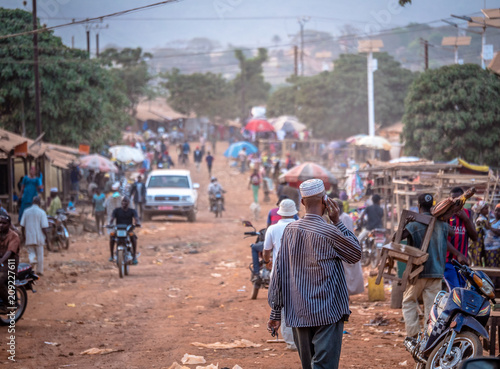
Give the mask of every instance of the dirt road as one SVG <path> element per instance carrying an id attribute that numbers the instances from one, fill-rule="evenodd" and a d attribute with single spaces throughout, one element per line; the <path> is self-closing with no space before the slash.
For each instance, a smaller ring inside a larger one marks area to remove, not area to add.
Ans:
<path id="1" fill-rule="evenodd" d="M 140 264 L 132 267 L 130 276 L 120 280 L 116 266 L 108 261 L 108 239 L 87 233 L 71 244 L 68 251 L 48 254 L 46 258 L 46 273 L 37 286 L 37 294 L 29 293 L 29 305 L 24 317 L 16 325 L 15 364 L 6 359 L 7 327 L 1 327 L 0 368 L 169 368 L 175 360 L 178 364 L 185 353 L 203 356 L 208 364 L 219 364 L 219 368 L 232 368 L 237 364 L 243 368 L 300 368 L 298 353 L 285 350 L 285 344 L 265 343 L 271 338 L 265 329 L 270 310 L 267 304 L 267 291 L 261 291 L 257 300 L 249 300 L 251 285 L 249 279 L 250 239 L 244 240 L 241 219 L 253 219 L 249 207 L 252 197 L 247 187 L 247 177 L 230 169 L 222 155 L 218 152 L 213 171 L 227 190 L 226 211 L 222 219 L 217 219 L 209 212 L 206 191 L 209 176 L 204 166 L 199 174 L 190 166 L 194 181 L 201 183 L 197 223 L 188 223 L 183 219 L 159 218 L 145 224 L 139 233 Z M 404 326 L 401 320 L 401 310 L 390 310 L 387 303 L 369 303 L 366 293 L 353 298 L 351 320 L 346 324 L 341 362 L 341 368 L 391 368 L 412 367 L 412 360 L 402 347 Z M 247 339 L 261 347 L 220 350 L 194 347 L 191 343 L 231 342 L 238 339 Z M 271 203 L 262 205 L 261 220 L 253 223 L 264 228 L 266 213 L 277 202 L 274 195 Z M 81 355 L 83 351 L 92 348 L 118 350 L 105 355 Z M 380 313 L 389 323 L 385 326 L 366 325 Z"/>

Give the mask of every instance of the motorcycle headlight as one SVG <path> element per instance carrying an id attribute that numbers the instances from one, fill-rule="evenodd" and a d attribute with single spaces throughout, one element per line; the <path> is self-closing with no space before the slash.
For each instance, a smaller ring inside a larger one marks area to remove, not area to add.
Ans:
<path id="1" fill-rule="evenodd" d="M 181 196 L 180 200 L 182 201 L 191 202 L 193 201 L 191 196 L 187 195 L 189 196 Z"/>
<path id="2" fill-rule="evenodd" d="M 487 296 L 493 296 L 495 295 L 495 291 L 494 287 L 488 280 L 484 279 L 482 279 L 482 285 L 480 288 L 481 291 Z"/>

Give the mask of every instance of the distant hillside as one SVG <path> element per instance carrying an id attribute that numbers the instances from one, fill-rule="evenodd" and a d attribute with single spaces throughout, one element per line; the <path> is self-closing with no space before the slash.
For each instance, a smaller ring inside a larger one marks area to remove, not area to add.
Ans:
<path id="1" fill-rule="evenodd" d="M 223 48 L 217 41 L 204 38 L 198 38 L 190 40 L 180 40 L 168 43 L 166 47 L 148 50 L 155 56 L 149 63 L 153 72 L 160 72 L 178 68 L 182 73 L 207 72 L 219 73 L 231 80 L 239 70 L 237 61 L 232 51 L 236 48 L 247 49 L 243 46 L 228 45 Z M 390 54 L 406 68 L 415 71 L 423 70 L 424 62 L 424 51 L 420 41 L 421 38 L 429 41 L 429 67 L 434 68 L 454 63 L 454 48 L 441 48 L 441 41 L 444 36 L 457 36 L 457 29 L 451 26 L 434 27 L 424 24 L 413 23 L 405 27 L 386 32 L 378 37 L 385 43 L 382 51 L 386 51 Z M 308 29 L 304 31 L 305 58 L 305 75 L 315 75 L 326 69 L 331 70 L 334 61 L 341 53 L 357 53 L 357 45 L 359 30 L 347 24 L 341 31 L 342 35 L 335 37 L 328 33 Z M 273 85 L 282 84 L 294 71 L 293 43 L 299 45 L 299 62 L 300 60 L 300 35 L 296 34 L 288 41 L 283 41 L 277 36 L 272 37 L 267 45 L 269 52 L 269 59 L 264 68 L 265 77 Z M 464 34 L 472 37 L 471 45 L 459 47 L 459 58 L 466 63 L 480 64 L 481 36 L 473 33 Z M 486 33 L 486 44 L 494 44 L 494 50 L 500 50 L 500 29 L 488 29 Z M 251 55 L 256 49 L 245 51 Z"/>

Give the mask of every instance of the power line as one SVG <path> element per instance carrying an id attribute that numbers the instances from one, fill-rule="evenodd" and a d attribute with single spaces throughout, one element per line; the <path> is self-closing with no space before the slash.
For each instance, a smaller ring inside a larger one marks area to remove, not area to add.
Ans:
<path id="1" fill-rule="evenodd" d="M 157 7 L 171 3 L 182 1 L 183 0 L 167 0 L 160 2 L 151 4 L 139 7 L 113 13 L 92 18 L 88 18 L 83 20 L 77 21 L 73 21 L 69 23 L 62 24 L 50 27 L 45 27 L 40 29 L 18 33 L 0 36 L 0 40 L 14 37 L 33 34 L 43 32 L 68 26 L 72 25 L 81 24 L 93 21 L 100 20 L 107 18 L 119 16 L 146 9 Z"/>

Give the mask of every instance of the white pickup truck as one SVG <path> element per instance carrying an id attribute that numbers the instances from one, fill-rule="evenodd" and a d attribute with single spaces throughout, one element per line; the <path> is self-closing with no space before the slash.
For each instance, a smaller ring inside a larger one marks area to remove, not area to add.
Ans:
<path id="1" fill-rule="evenodd" d="M 150 173 L 146 181 L 146 203 L 143 210 L 143 217 L 145 221 L 150 220 L 152 216 L 159 215 L 173 215 L 186 216 L 189 222 L 194 222 L 196 218 L 198 192 L 199 184 L 192 182 L 189 170 L 155 170 Z"/>

